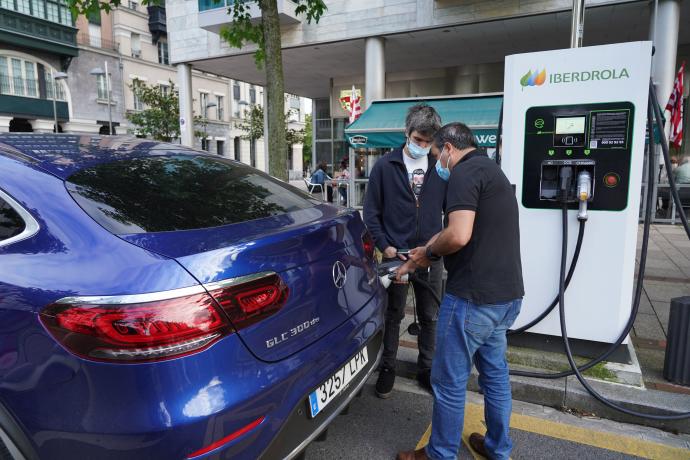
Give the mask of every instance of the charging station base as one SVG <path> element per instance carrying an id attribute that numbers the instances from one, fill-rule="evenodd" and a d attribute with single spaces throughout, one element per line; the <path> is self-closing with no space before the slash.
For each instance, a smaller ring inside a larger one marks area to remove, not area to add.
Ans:
<path id="1" fill-rule="evenodd" d="M 508 345 L 512 346 L 542 351 L 557 353 L 563 353 L 564 348 L 562 338 L 548 335 L 525 332 L 508 336 Z M 574 355 L 589 358 L 595 358 L 607 350 L 611 344 L 607 343 L 577 339 L 570 339 L 570 344 Z M 632 364 L 632 359 L 629 347 L 625 344 L 621 344 L 607 359 L 608 362 L 614 362 L 624 364 Z"/>

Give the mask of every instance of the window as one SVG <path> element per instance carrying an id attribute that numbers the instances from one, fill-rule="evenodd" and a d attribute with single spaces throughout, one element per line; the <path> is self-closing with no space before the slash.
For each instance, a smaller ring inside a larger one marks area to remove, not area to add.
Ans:
<path id="1" fill-rule="evenodd" d="M 141 111 L 145 109 L 145 106 L 143 102 L 139 97 L 137 93 L 137 90 L 142 84 L 140 80 L 134 79 L 132 83 L 133 86 L 132 91 L 133 89 L 134 109 L 136 111 Z"/>
<path id="2" fill-rule="evenodd" d="M 167 84 L 159 84 L 159 89 L 162 95 L 166 97 L 170 95 L 170 86 Z"/>
<path id="3" fill-rule="evenodd" d="M 29 15 L 31 15 L 31 11 L 30 2 L 29 0 L 16 0 L 16 7 L 17 5 L 16 11 Z"/>
<path id="4" fill-rule="evenodd" d="M 16 236 L 22 233 L 26 227 L 24 221 L 14 208 L 11 207 L 7 202 L 0 198 L 0 245 L 4 241 Z"/>
<path id="5" fill-rule="evenodd" d="M 45 18 L 45 2 L 42 0 L 31 0 L 31 3 L 34 17 Z"/>
<path id="6" fill-rule="evenodd" d="M 36 64 L 32 61 L 28 61 L 18 58 L 0 56 L 0 94 L 7 94 L 19 96 L 38 97 L 38 88 Z"/>
<path id="7" fill-rule="evenodd" d="M 241 159 L 241 142 L 240 137 L 235 137 L 234 139 L 233 154 L 233 159 L 240 161 Z"/>
<path id="8" fill-rule="evenodd" d="M 169 151 L 165 156 L 145 157 L 102 163 L 79 171 L 69 177 L 66 186 L 72 196 L 87 214 L 114 234 L 157 232 L 209 228 L 273 216 L 313 207 L 315 202 L 293 187 L 247 166 L 218 157 L 198 156 Z"/>
<path id="9" fill-rule="evenodd" d="M 131 33 L 131 56 L 136 58 L 140 58 L 141 56 L 141 39 L 140 34 L 135 33 Z"/>
<path id="10" fill-rule="evenodd" d="M 101 39 L 101 28 L 100 24 L 88 23 L 89 35 L 89 46 L 100 48 L 102 44 Z"/>
<path id="11" fill-rule="evenodd" d="M 55 3 L 51 2 L 47 2 L 46 4 L 47 18 L 49 21 L 59 23 L 60 16 L 59 15 L 59 6 Z"/>
<path id="12" fill-rule="evenodd" d="M 225 120 L 224 119 L 224 97 L 220 95 L 216 95 L 216 101 L 217 119 L 221 121 Z"/>
<path id="13" fill-rule="evenodd" d="M 167 41 L 159 40 L 157 44 L 158 52 L 158 60 L 159 64 L 169 65 L 169 52 L 168 45 Z"/>
<path id="14" fill-rule="evenodd" d="M 201 141 L 201 149 L 205 151 L 209 151 L 209 140 L 205 138 L 202 138 Z"/>
<path id="15" fill-rule="evenodd" d="M 7 62 L 7 58 L 3 56 L 0 56 L 0 94 L 11 94 L 11 83 L 9 70 Z"/>
<path id="16" fill-rule="evenodd" d="M 71 26 L 73 25 L 72 16 L 71 12 L 69 10 L 66 6 L 61 5 L 59 9 L 60 9 L 60 23 L 64 25 Z"/>
<path id="17" fill-rule="evenodd" d="M 238 82 L 236 80 L 233 85 L 233 99 L 237 101 L 241 100 L 240 99 L 240 86 Z"/>
<path id="18" fill-rule="evenodd" d="M 103 73 L 103 75 L 96 75 L 97 89 L 97 99 L 103 100 L 107 100 L 108 96 L 107 91 L 107 84 L 106 77 Z"/>
<path id="19" fill-rule="evenodd" d="M 65 101 L 66 99 L 65 92 L 62 81 L 58 80 L 53 80 L 50 69 L 46 69 L 44 74 L 44 78 L 46 89 L 46 99 L 53 99 L 53 87 L 56 91 L 55 99 L 58 100 Z"/>
<path id="20" fill-rule="evenodd" d="M 204 92 L 200 92 L 200 112 L 204 118 L 208 118 L 208 94 Z"/>
<path id="21" fill-rule="evenodd" d="M 252 86 L 251 84 L 249 92 L 250 104 L 256 104 L 256 90 L 253 84 Z"/>
<path id="22" fill-rule="evenodd" d="M 224 155 L 224 141 L 218 140 L 216 142 L 216 153 L 221 156 Z"/>
<path id="23" fill-rule="evenodd" d="M 129 0 L 128 3 L 128 8 L 132 9 L 133 10 L 137 10 L 138 8 L 138 2 L 133 0 Z"/>
<path id="24" fill-rule="evenodd" d="M 254 139 L 250 140 L 250 164 L 252 167 L 256 167 L 256 141 L 257 140 Z"/>

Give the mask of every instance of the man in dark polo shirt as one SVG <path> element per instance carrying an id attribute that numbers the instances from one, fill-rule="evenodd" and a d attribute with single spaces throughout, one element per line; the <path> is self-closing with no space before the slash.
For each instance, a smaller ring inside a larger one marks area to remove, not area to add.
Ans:
<path id="1" fill-rule="evenodd" d="M 462 123 L 451 123 L 442 127 L 434 136 L 432 151 L 437 158 L 436 166 L 440 177 L 448 180 L 445 214 L 445 228 L 426 244 L 411 251 L 409 261 L 398 270 L 398 276 L 428 265 L 443 255 L 448 275 L 447 286 L 437 325 L 437 338 L 431 376 L 434 398 L 431 438 L 425 449 L 398 453 L 398 460 L 448 460 L 457 458 L 463 426 L 466 385 L 473 361 L 478 370 L 480 384 L 484 391 L 487 432 L 485 437 L 475 432 L 470 437 L 471 446 L 481 454 L 491 459 L 508 459 L 512 448 L 509 429 L 512 400 L 508 369 L 505 357 L 507 344 L 506 332 L 518 315 L 524 293 L 520 254 L 518 207 L 512 187 L 500 168 L 484 151 L 478 149 L 471 130 Z"/>

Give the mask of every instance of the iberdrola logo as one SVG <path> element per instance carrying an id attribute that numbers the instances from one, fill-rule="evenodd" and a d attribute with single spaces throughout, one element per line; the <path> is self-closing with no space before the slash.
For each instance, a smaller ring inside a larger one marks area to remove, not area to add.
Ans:
<path id="1" fill-rule="evenodd" d="M 523 88 L 527 86 L 539 86 L 543 85 L 546 80 L 546 72 L 544 68 L 541 72 L 533 71 L 529 71 L 520 79 L 520 83 Z"/>

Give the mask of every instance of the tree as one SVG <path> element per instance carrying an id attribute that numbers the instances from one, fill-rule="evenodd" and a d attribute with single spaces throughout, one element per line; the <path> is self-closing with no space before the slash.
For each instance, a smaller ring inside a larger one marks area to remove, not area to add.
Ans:
<path id="1" fill-rule="evenodd" d="M 236 124 L 236 127 L 245 133 L 241 138 L 252 141 L 258 139 L 264 136 L 264 111 L 262 106 L 258 105 L 252 105 L 250 109 L 245 110 L 245 116 L 243 122 Z M 292 112 L 291 110 L 284 114 L 282 119 L 285 129 L 282 137 L 285 144 L 286 153 L 289 145 L 304 143 L 304 129 L 298 129 L 288 128 L 288 121 Z"/>
<path id="2" fill-rule="evenodd" d="M 145 106 L 144 110 L 127 114 L 127 118 L 136 128 L 139 134 L 156 140 L 169 142 L 180 137 L 179 116 L 179 95 L 174 83 L 169 79 L 168 89 L 164 91 L 160 86 L 156 85 L 149 86 L 136 79 L 130 86 L 134 94 Z M 201 117 L 194 116 L 194 126 L 205 123 Z M 195 130 L 197 136 L 204 135 Z"/>
<path id="3" fill-rule="evenodd" d="M 270 153 L 274 152 L 283 152 L 287 149 L 283 135 L 285 130 L 284 107 L 284 85 L 280 23 L 277 4 L 277 0 L 255 0 L 261 10 L 261 21 L 252 22 L 249 2 L 245 0 L 231 0 L 233 5 L 227 11 L 232 17 L 232 23 L 221 30 L 221 37 L 234 47 L 241 48 L 247 44 L 252 43 L 258 46 L 254 57 L 258 67 L 265 66 L 266 86 L 268 101 L 268 117 L 269 173 L 283 180 L 287 180 L 286 155 Z M 92 14 L 100 9 L 108 11 L 121 4 L 121 0 L 67 0 L 69 6 L 74 14 Z M 307 22 L 318 21 L 327 8 L 323 0 L 292 0 L 297 4 L 296 13 L 305 15 Z M 142 0 L 143 5 L 158 5 L 164 0 Z"/>

